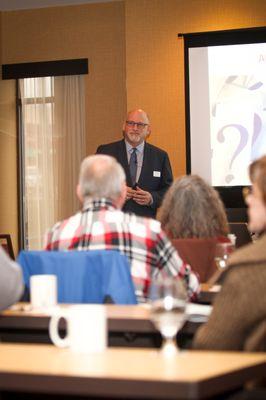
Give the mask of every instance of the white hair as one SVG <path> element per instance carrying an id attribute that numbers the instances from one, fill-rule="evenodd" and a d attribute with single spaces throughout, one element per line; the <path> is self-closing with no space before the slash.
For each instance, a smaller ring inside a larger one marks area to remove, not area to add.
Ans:
<path id="1" fill-rule="evenodd" d="M 122 192 L 123 186 L 125 182 L 125 174 L 121 165 L 112 156 L 98 154 L 86 157 L 81 163 L 79 179 L 80 190 L 83 197 L 102 198 L 107 198 L 113 200 L 118 199 Z"/>

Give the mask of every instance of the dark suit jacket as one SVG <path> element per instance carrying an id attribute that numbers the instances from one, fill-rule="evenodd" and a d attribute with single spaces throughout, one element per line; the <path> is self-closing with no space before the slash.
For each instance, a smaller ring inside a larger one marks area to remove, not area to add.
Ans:
<path id="1" fill-rule="evenodd" d="M 146 142 L 144 148 L 143 164 L 140 176 L 138 182 L 138 186 L 142 189 L 151 193 L 153 200 L 153 204 L 150 206 L 142 206 L 131 200 L 127 201 L 123 207 L 123 211 L 128 212 L 132 212 L 140 216 L 155 217 L 157 209 L 160 205 L 163 197 L 165 193 L 173 181 L 172 172 L 169 159 L 166 152 Z M 127 186 L 132 187 L 132 184 L 127 156 L 125 141 L 121 139 L 121 141 L 99 146 L 96 152 L 99 154 L 104 154 L 112 156 L 121 164 L 125 171 Z M 160 177 L 154 175 L 154 171 L 160 172 Z"/>

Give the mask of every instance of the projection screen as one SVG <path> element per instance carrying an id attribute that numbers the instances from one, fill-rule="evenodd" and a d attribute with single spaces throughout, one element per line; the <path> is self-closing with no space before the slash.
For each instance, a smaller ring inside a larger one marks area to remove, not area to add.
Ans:
<path id="1" fill-rule="evenodd" d="M 230 192 L 230 188 L 241 188 L 249 184 L 248 169 L 250 162 L 266 153 L 266 28 L 261 28 L 241 30 L 190 34 L 185 35 L 186 106 L 187 172 L 200 175 L 212 185 L 219 188 L 223 191 Z"/>

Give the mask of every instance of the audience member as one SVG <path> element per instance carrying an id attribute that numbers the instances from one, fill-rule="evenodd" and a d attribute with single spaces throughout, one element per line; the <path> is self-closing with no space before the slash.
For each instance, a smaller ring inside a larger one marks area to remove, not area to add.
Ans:
<path id="1" fill-rule="evenodd" d="M 200 282 L 207 282 L 212 277 L 216 276 L 217 271 L 217 267 L 214 261 L 215 253 L 217 242 L 230 242 L 226 236 L 228 232 L 228 226 L 225 211 L 221 200 L 220 200 L 218 192 L 197 175 L 190 175 L 176 179 L 172 186 L 167 192 L 160 210 L 158 216 L 163 228 L 184 261 L 188 263 L 199 276 Z"/>
<path id="2" fill-rule="evenodd" d="M 124 139 L 113 143 L 99 146 L 97 152 L 115 157 L 124 169 L 126 175 L 127 187 L 127 192 L 126 201 L 123 207 L 123 211 L 132 212 L 138 215 L 148 217 L 155 217 L 157 210 L 160 205 L 165 193 L 170 186 L 173 180 L 170 162 L 167 153 L 161 149 L 146 142 L 147 137 L 151 134 L 150 122 L 147 114 L 141 108 L 128 113 L 126 120 L 123 126 L 123 133 Z"/>
<path id="3" fill-rule="evenodd" d="M 167 193 L 165 197 L 158 217 L 161 222 L 163 228 L 170 238 L 215 238 L 219 241 L 224 241 L 229 231 L 225 210 L 222 202 L 217 191 L 197 175 L 188 175 L 176 179 Z"/>
<path id="4" fill-rule="evenodd" d="M 259 233 L 260 237 L 256 242 L 243 247 L 233 253 L 229 259 L 229 264 L 227 269 L 224 273 L 224 278 L 221 291 L 217 296 L 215 301 L 213 310 L 207 323 L 199 329 L 194 340 L 194 348 L 199 349 L 228 350 L 240 350 L 251 351 L 255 350 L 266 351 L 266 231 L 266 155 L 250 165 L 250 177 L 252 184 L 252 190 L 245 199 L 248 206 L 249 226 L 250 231 Z"/>
<path id="5" fill-rule="evenodd" d="M 121 209 L 125 201 L 127 193 L 124 170 L 114 158 L 106 155 L 96 155 L 85 158 L 81 165 L 77 194 L 83 205 L 83 210 L 63 222 L 59 222 L 47 233 L 45 250 L 116 250 L 128 256 L 131 264 L 131 274 L 135 285 L 137 298 L 144 302 L 151 278 L 160 274 L 165 275 L 172 275 L 185 281 L 191 298 L 196 294 L 199 286 L 197 278 L 191 271 L 189 266 L 183 262 L 161 229 L 159 222 L 152 219 L 140 217 L 122 212 Z"/>
<path id="6" fill-rule="evenodd" d="M 15 262 L 10 259 L 0 245 L 0 309 L 4 309 L 11 305 L 19 300 L 23 293 L 24 286 L 23 281 L 21 268 Z"/>

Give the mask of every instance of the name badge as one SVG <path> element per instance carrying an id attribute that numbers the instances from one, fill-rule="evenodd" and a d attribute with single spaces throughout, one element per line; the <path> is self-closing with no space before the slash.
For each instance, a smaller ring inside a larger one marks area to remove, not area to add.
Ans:
<path id="1" fill-rule="evenodd" d="M 161 176 L 161 172 L 159 171 L 153 171 L 153 177 L 160 177 Z"/>

